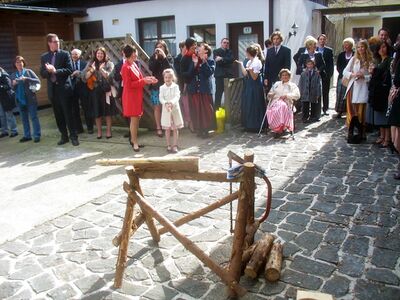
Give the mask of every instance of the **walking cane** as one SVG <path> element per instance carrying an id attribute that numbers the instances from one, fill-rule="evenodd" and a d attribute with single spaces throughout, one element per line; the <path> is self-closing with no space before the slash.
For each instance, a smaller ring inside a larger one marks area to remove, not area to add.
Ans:
<path id="1" fill-rule="evenodd" d="M 258 137 L 260 137 L 260 136 L 263 126 L 264 125 L 267 113 L 268 112 L 265 112 L 262 122 L 261 126 L 258 133 Z"/>

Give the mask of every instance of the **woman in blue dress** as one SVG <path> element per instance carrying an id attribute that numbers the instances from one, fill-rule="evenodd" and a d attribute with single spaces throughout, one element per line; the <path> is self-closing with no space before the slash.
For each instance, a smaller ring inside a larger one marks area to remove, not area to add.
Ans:
<path id="1" fill-rule="evenodd" d="M 246 56 L 248 60 L 246 64 L 242 62 L 238 61 L 242 72 L 245 77 L 244 84 L 244 91 L 241 106 L 241 113 L 242 125 L 246 131 L 257 132 L 261 126 L 263 118 L 265 114 L 266 108 L 262 78 L 261 79 L 262 67 L 262 61 L 257 57 L 258 49 L 256 45 L 250 45 L 246 50 Z"/>

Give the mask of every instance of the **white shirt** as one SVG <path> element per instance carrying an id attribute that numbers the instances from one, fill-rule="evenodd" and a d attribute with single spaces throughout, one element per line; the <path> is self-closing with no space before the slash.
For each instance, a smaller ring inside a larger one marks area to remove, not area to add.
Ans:
<path id="1" fill-rule="evenodd" d="M 257 74 L 261 72 L 262 67 L 262 63 L 261 62 L 258 58 L 259 57 L 254 57 L 253 59 L 248 61 L 246 65 L 246 68 L 249 68 L 253 70 L 253 72 Z"/>

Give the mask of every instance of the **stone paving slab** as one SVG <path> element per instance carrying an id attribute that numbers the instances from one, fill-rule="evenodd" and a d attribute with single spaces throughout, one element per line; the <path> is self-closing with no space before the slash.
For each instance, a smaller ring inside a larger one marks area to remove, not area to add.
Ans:
<path id="1" fill-rule="evenodd" d="M 227 169 L 226 153 L 230 150 L 242 155 L 246 148 L 255 152 L 255 161 L 266 169 L 273 184 L 273 209 L 267 221 L 261 225 L 257 237 L 267 232 L 273 232 L 284 245 L 284 261 L 281 279 L 275 283 L 266 282 L 261 275 L 256 281 L 242 276 L 240 283 L 249 291 L 242 299 L 293 299 L 297 289 L 307 289 L 331 293 L 339 299 L 374 299 L 400 300 L 400 211 L 399 184 L 392 177 L 398 162 L 397 157 L 368 143 L 357 145 L 348 145 L 345 140 L 344 121 L 324 117 L 321 122 L 305 126 L 299 122 L 295 139 L 273 139 L 269 136 L 244 133 L 238 130 L 233 130 L 209 141 L 196 149 L 183 150 L 182 154 L 201 155 L 201 169 Z M 0 299 L 227 299 L 225 288 L 220 279 L 186 250 L 169 234 L 164 235 L 158 245 L 153 242 L 145 226 L 141 227 L 131 240 L 129 246 L 129 257 L 122 289 L 112 288 L 118 250 L 110 243 L 121 227 L 126 198 L 122 188 L 118 188 L 55 219 L 40 225 L 15 239 L 0 245 Z M 189 182 L 171 182 L 164 180 L 142 180 L 141 184 L 146 197 L 164 214 L 173 220 L 196 208 L 204 206 L 229 193 L 228 184 Z M 206 216 L 181 227 L 182 231 L 222 266 L 226 266 L 229 260 L 232 240 L 229 221 L 229 207 L 223 207 Z M 256 215 L 260 215 L 264 210 L 266 189 L 261 180 L 257 179 Z M 121 184 L 127 178 L 121 171 Z"/>

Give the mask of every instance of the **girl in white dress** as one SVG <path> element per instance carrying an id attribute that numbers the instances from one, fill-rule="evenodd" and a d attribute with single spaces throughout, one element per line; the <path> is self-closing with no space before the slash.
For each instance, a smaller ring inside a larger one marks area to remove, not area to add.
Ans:
<path id="1" fill-rule="evenodd" d="M 179 134 L 178 129 L 183 127 L 183 120 L 179 104 L 180 94 L 179 86 L 175 83 L 176 81 L 176 77 L 173 69 L 169 68 L 163 71 L 164 84 L 160 88 L 159 100 L 162 105 L 161 124 L 162 127 L 165 131 L 166 140 L 167 144 L 167 152 L 172 153 L 178 153 L 178 138 Z M 171 147 L 170 138 L 170 134 L 172 129 L 173 133 L 173 144 Z"/>
<path id="2" fill-rule="evenodd" d="M 368 101 L 368 85 L 371 76 L 370 74 L 374 66 L 373 63 L 373 57 L 366 40 L 360 40 L 357 44 L 357 48 L 354 56 L 350 60 L 343 72 L 343 77 L 350 80 L 346 92 L 347 115 L 346 122 L 349 128 L 348 135 L 348 143 L 360 143 L 361 139 L 365 139 L 365 123 L 366 105 Z M 357 127 L 358 134 L 354 136 L 354 128 Z"/>

